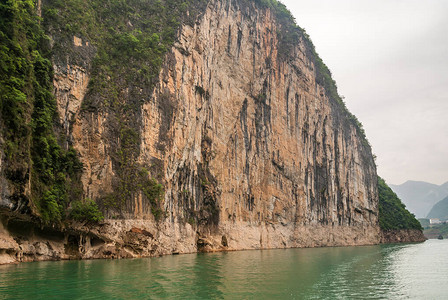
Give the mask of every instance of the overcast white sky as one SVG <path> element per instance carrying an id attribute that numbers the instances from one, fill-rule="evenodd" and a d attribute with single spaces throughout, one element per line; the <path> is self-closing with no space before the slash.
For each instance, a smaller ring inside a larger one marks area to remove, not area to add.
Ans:
<path id="1" fill-rule="evenodd" d="M 340 95 L 344 95 L 347 106 L 363 124 L 368 138 L 377 157 L 378 172 L 388 183 L 400 184 L 408 180 L 417 180 L 440 184 L 448 181 L 448 0 L 281 0 L 295 16 L 298 25 L 305 29 L 310 36 L 319 54 L 331 71 L 338 85 Z"/>

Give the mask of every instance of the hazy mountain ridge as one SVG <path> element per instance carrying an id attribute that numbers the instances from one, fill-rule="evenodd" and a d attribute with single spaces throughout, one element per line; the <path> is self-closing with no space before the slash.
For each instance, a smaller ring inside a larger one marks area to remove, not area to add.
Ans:
<path id="1" fill-rule="evenodd" d="M 433 206 L 438 202 L 448 196 L 448 181 L 441 185 L 438 185 L 426 182 L 420 181 L 415 181 L 409 180 L 404 183 L 400 185 L 395 185 L 391 184 L 389 185 L 407 207 L 409 211 L 415 214 L 417 218 L 425 218 L 428 214 Z"/>
<path id="2" fill-rule="evenodd" d="M 441 220 L 448 220 L 448 196 L 442 200 L 438 202 L 434 205 L 430 211 L 427 216 L 427 218 L 437 218 Z"/>

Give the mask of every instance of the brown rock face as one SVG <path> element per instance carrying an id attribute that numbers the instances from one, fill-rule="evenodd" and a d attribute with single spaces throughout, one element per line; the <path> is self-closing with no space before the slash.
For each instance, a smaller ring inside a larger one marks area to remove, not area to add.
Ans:
<path id="1" fill-rule="evenodd" d="M 194 26 L 185 25 L 179 30 L 178 40 L 167 55 L 155 89 L 141 107 L 140 146 L 138 162 L 149 170 L 158 169 L 165 189 L 163 208 L 165 215 L 156 222 L 148 203 L 143 202 L 141 195 L 127 201 L 123 220 L 107 220 L 98 227 L 76 225 L 76 233 L 64 233 L 58 247 L 52 246 L 52 250 L 71 244 L 54 257 L 73 257 L 72 248 L 78 249 L 78 257 L 130 257 L 217 250 L 374 244 L 379 242 L 377 178 L 375 165 L 369 145 L 360 135 L 341 105 L 329 99 L 323 86 L 317 84 L 314 58 L 303 39 L 286 57 L 280 55 L 279 24 L 271 10 L 258 8 L 253 4 L 241 5 L 238 1 L 212 0 Z M 82 177 L 84 196 L 98 200 L 113 189 L 115 173 L 111 149 L 120 137 L 111 137 L 108 127 L 111 123 L 107 110 L 81 113 L 80 108 L 88 90 L 89 72 L 87 60 L 84 66 L 55 64 L 55 93 L 57 97 L 60 119 L 69 139 L 78 151 L 85 168 Z M 21 249 L 5 233 L 3 238 L 8 247 L 19 253 Z M 92 52 L 89 45 L 78 38 L 74 38 L 74 47 Z M 77 241 L 70 244 L 70 235 Z"/>
<path id="2" fill-rule="evenodd" d="M 385 244 L 388 243 L 419 242 L 423 242 L 428 239 L 422 234 L 424 233 L 420 230 L 414 229 L 404 229 L 400 230 L 397 230 L 381 231 L 380 240 L 380 242 Z"/>
<path id="3" fill-rule="evenodd" d="M 169 222 L 181 223 L 192 218 L 205 228 L 215 228 L 218 240 L 225 234 L 230 248 L 284 247 L 371 243 L 378 243 L 376 170 L 369 147 L 361 139 L 338 105 L 329 100 L 322 87 L 316 83 L 314 65 L 303 42 L 296 46 L 288 61 L 279 59 L 277 32 L 279 28 L 270 10 L 242 9 L 225 1 L 212 1 L 198 24 L 193 28 L 186 26 L 182 28 L 179 39 L 169 56 L 152 99 L 144 105 L 141 151 L 141 161 L 148 162 L 155 157 L 163 161 L 166 184 L 165 208 L 169 215 Z M 168 115 L 159 109 L 166 102 L 170 103 L 173 111 Z"/>
<path id="4" fill-rule="evenodd" d="M 322 87 L 316 83 L 314 64 L 303 41 L 294 48 L 288 60 L 279 58 L 278 23 L 270 10 L 242 7 L 226 1 L 211 1 L 202 17 L 193 27 L 185 25 L 180 29 L 179 38 L 168 55 L 153 94 L 142 107 L 140 162 L 149 168 L 157 161 L 163 169 L 165 192 L 164 208 L 168 217 L 160 222 L 184 226 L 189 221 L 201 234 L 216 239 L 216 244 L 221 245 L 222 236 L 226 236 L 230 249 L 374 243 L 378 242 L 376 172 L 370 149 L 358 135 L 356 129 L 348 120 L 339 105 L 330 101 Z M 106 190 L 111 190 L 114 173 L 108 148 L 111 141 L 106 139 L 107 111 L 76 118 L 89 76 L 80 67 L 72 66 L 65 76 L 56 76 L 56 91 L 61 112 L 74 115 L 71 136 L 85 166 L 83 181 L 85 195 L 98 200 Z M 137 197 L 127 209 L 127 218 L 154 220 L 149 208 Z M 76 47 L 83 47 L 79 41 Z"/>

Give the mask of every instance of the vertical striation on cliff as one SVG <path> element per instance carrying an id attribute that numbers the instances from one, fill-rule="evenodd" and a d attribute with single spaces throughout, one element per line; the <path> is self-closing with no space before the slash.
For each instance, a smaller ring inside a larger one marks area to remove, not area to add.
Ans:
<path id="1" fill-rule="evenodd" d="M 140 156 L 142 161 L 148 162 L 155 157 L 163 161 L 166 184 L 165 208 L 169 221 L 182 223 L 191 220 L 208 231 L 214 224 L 217 233 L 225 235 L 230 247 L 280 247 L 346 244 L 349 239 L 354 243 L 373 243 L 377 241 L 378 203 L 375 166 L 369 145 L 359 133 L 355 123 L 351 122 L 344 107 L 329 97 L 323 86 L 317 83 L 315 60 L 303 35 L 287 54 L 280 55 L 279 31 L 283 30 L 272 9 L 263 9 L 250 2 L 238 1 L 211 1 L 204 14 L 194 27 L 182 26 L 178 39 L 168 56 L 152 98 L 143 105 L 143 122 Z M 173 108 L 168 118 L 159 108 L 161 102 L 169 102 Z M 162 149 L 156 146 L 163 142 Z"/>
<path id="2" fill-rule="evenodd" d="M 54 250 L 58 258 L 79 257 L 143 256 L 172 253 L 229 249 L 247 249 L 372 244 L 379 243 L 377 174 L 370 147 L 357 121 L 341 102 L 328 70 L 324 68 L 307 35 L 297 26 L 282 4 L 267 5 L 262 1 L 234 0 L 212 0 L 207 3 L 198 0 L 195 8 L 179 8 L 180 26 L 171 44 L 158 35 L 144 36 L 147 23 L 138 14 L 155 19 L 156 14 L 142 2 L 131 2 L 129 19 L 117 18 L 123 26 L 112 31 L 117 40 L 100 39 L 89 31 L 68 38 L 51 24 L 52 9 L 46 9 L 47 1 L 43 2 L 44 21 L 50 34 L 53 50 L 54 92 L 63 147 L 75 149 L 83 166 L 80 180 L 82 197 L 96 200 L 108 220 L 100 225 L 66 223 L 58 242 L 77 251 Z M 145 40 L 151 48 L 166 54 L 160 63 L 145 63 L 146 55 L 133 38 Z M 114 51 L 124 45 L 133 47 L 120 59 Z M 93 3 L 86 15 L 95 14 L 99 21 L 103 17 Z M 159 192 L 156 181 L 163 185 L 163 198 L 151 197 Z M 126 60 L 120 64 L 109 63 L 105 58 Z M 158 71 L 158 76 L 145 76 L 149 69 Z M 7 188 L 2 189 L 2 201 L 7 198 Z M 36 239 L 36 234 L 31 232 L 28 243 Z M 7 186 L 1 176 L 0 186 Z M 50 249 L 64 249 L 54 245 Z"/>

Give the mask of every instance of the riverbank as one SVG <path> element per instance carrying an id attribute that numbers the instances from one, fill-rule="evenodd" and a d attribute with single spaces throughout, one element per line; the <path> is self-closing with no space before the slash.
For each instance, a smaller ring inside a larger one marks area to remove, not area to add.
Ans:
<path id="1" fill-rule="evenodd" d="M 382 232 L 377 227 L 349 226 L 339 226 L 283 224 L 264 224 L 234 223 L 214 229 L 195 227 L 188 223 L 154 222 L 150 220 L 106 220 L 99 224 L 95 224 L 72 222 L 56 227 L 45 226 L 29 216 L 2 212 L 1 216 L 0 229 L 0 264 L 5 264 L 34 261 L 57 260 L 134 258 L 202 252 L 233 251 L 255 249 L 299 248 L 372 245 L 383 243 L 423 242 L 426 238 L 417 230 L 398 230 Z"/>
<path id="2" fill-rule="evenodd" d="M 424 227 L 424 231 L 423 232 L 426 238 L 431 239 L 437 239 L 440 235 L 444 238 L 447 239 L 448 237 L 448 224 L 435 224 L 437 225 L 433 225 Z"/>

